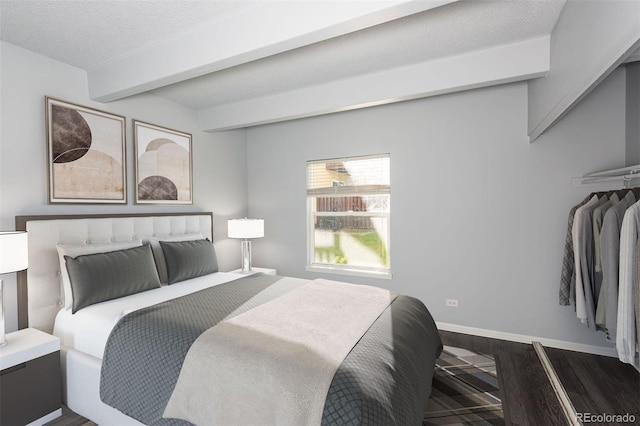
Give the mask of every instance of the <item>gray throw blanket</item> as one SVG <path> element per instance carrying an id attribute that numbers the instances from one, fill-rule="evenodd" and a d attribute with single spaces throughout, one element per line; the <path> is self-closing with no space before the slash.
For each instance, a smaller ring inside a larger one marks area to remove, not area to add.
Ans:
<path id="1" fill-rule="evenodd" d="M 290 291 L 309 281 L 294 279 L 287 280 L 265 275 L 254 275 L 133 312 L 121 319 L 112 332 L 106 347 L 101 374 L 101 398 L 107 404 L 145 424 L 154 425 L 189 425 L 187 421 L 162 418 L 189 348 L 200 335 L 219 322 L 240 314 Z M 373 324 L 343 361 L 334 376 L 327 394 L 322 416 L 322 425 L 421 425 L 424 405 L 430 392 L 435 360 L 441 351 L 441 342 L 433 320 L 422 302 L 408 296 L 398 296 Z"/>

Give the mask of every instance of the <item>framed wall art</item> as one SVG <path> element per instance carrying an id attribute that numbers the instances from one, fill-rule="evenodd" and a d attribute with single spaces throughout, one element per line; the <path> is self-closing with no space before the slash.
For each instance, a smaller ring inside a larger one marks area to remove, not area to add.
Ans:
<path id="1" fill-rule="evenodd" d="M 169 129 L 137 120 L 133 120 L 136 159 L 135 166 L 136 177 L 135 186 L 135 203 L 140 204 L 192 204 L 192 138 L 191 134 Z"/>
<path id="2" fill-rule="evenodd" d="M 45 97 L 47 134 L 49 203 L 110 203 L 127 204 L 125 129 L 125 117 L 51 98 Z"/>

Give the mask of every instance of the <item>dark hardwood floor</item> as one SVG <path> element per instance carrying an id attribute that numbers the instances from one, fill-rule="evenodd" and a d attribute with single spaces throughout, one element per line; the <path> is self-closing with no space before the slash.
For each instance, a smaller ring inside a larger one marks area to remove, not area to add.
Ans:
<path id="1" fill-rule="evenodd" d="M 560 405 L 533 347 L 530 345 L 470 335 L 441 331 L 441 337 L 444 344 L 495 355 L 496 359 L 504 412 L 506 424 L 515 425 L 540 425 L 551 426 L 568 424 L 565 419 Z"/>
<path id="2" fill-rule="evenodd" d="M 495 355 L 506 423 L 510 425 L 537 426 L 568 425 L 554 391 L 534 350 L 531 345 L 450 332 L 440 331 L 441 337 L 444 344 Z M 640 374 L 631 366 L 612 358 L 550 348 L 544 349 L 578 413 L 604 414 L 635 414 L 635 425 L 640 425 Z M 65 408 L 62 417 L 48 424 L 58 426 L 89 426 L 94 424 Z M 593 425 L 615 423 L 588 423 Z"/>
<path id="3" fill-rule="evenodd" d="M 518 425 L 567 425 L 560 405 L 532 345 L 442 331 L 440 333 L 444 344 L 461 347 L 471 350 L 495 354 L 503 400 L 503 407 L 507 424 Z M 631 366 L 613 358 L 545 347 L 545 351 L 578 413 L 605 414 L 635 414 L 635 422 L 630 424 L 640 425 L 640 373 Z M 621 424 L 609 422 L 599 423 L 593 422 L 587 424 Z"/>
<path id="4" fill-rule="evenodd" d="M 627 413 L 634 416 L 636 421 L 632 424 L 640 425 L 640 373 L 630 365 L 621 362 L 615 358 L 572 352 L 570 356 L 565 355 L 567 351 L 551 348 L 544 348 L 577 413 L 589 413 L 593 415 L 612 414 L 623 415 Z"/>
<path id="5" fill-rule="evenodd" d="M 46 423 L 46 426 L 96 426 L 96 424 L 90 421 L 74 412 L 70 410 L 65 406 L 63 406 L 62 416 L 50 422 Z"/>

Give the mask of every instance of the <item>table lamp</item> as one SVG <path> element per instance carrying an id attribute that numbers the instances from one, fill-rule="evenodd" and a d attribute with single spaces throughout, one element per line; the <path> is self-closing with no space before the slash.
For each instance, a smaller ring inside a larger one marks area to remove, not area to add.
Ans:
<path id="1" fill-rule="evenodd" d="M 232 219 L 228 220 L 228 237 L 243 239 L 242 244 L 242 273 L 249 273 L 251 270 L 251 238 L 260 238 L 264 237 L 264 219 L 259 219 L 244 218 L 242 219 Z"/>
<path id="2" fill-rule="evenodd" d="M 28 267 L 28 244 L 27 233 L 23 231 L 0 231 L 0 275 L 24 270 Z M 5 334 L 5 327 L 3 287 L 3 283 L 0 278 L 0 347 L 6 345 Z"/>

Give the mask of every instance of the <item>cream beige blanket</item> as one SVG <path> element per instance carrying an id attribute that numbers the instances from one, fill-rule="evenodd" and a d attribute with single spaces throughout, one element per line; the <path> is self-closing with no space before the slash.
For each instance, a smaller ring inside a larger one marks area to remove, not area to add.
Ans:
<path id="1" fill-rule="evenodd" d="M 337 368 L 366 331 L 397 295 L 381 288 L 335 282 L 326 280 L 315 280 L 271 301 L 216 325 L 205 332 L 194 342 L 187 355 L 175 388 L 164 413 L 164 417 L 184 419 L 198 425 L 320 425 L 326 396 Z"/>

